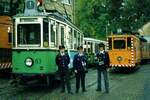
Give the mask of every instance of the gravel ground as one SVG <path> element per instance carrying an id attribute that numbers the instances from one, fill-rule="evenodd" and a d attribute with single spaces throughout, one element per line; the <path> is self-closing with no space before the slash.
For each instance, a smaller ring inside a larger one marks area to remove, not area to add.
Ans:
<path id="1" fill-rule="evenodd" d="M 150 64 L 146 64 L 148 65 L 142 65 L 137 71 L 129 73 L 124 73 L 120 72 L 120 73 L 109 72 L 110 92 L 109 94 L 104 93 L 104 85 L 103 87 L 103 91 L 101 92 L 94 91 L 96 90 L 97 83 L 96 78 L 97 80 L 97 71 L 94 69 L 90 69 L 86 77 L 86 86 L 87 92 L 83 93 L 81 90 L 78 94 L 74 93 L 75 91 L 75 79 L 72 79 L 71 82 L 72 91 L 74 94 L 72 95 L 67 93 L 60 93 L 60 86 L 57 82 L 57 86 L 53 87 L 54 88 L 49 88 L 45 86 L 39 85 L 33 86 L 35 85 L 29 86 L 22 86 L 20 85 L 16 87 L 9 85 L 9 79 L 1 78 L 0 81 L 0 100 L 150 100 Z"/>

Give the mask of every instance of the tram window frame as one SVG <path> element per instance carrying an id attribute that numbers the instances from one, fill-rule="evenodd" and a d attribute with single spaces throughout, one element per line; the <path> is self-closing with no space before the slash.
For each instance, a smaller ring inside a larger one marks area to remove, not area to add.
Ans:
<path id="1" fill-rule="evenodd" d="M 16 33 L 17 37 L 17 42 L 18 46 L 23 46 L 21 45 L 26 46 L 24 45 L 31 46 L 40 46 L 41 42 L 41 24 L 39 23 L 33 23 L 31 24 L 18 24 L 17 27 L 17 35 Z M 20 31 L 24 31 L 24 33 L 20 32 L 19 34 L 19 30 Z M 20 30 L 19 27 L 22 26 L 22 29 Z M 23 30 L 23 27 L 27 27 L 25 28 Z M 36 28 L 33 27 L 34 25 L 35 27 Z M 37 43 L 35 43 L 36 40 Z M 35 34 L 30 34 L 33 33 Z M 38 36 L 37 34 L 38 32 Z M 32 36 L 32 40 L 31 38 Z M 34 36 L 34 40 L 33 38 Z"/>

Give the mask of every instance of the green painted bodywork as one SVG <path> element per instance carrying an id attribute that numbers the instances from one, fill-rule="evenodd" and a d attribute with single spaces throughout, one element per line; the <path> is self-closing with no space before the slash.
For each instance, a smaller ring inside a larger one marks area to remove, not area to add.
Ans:
<path id="1" fill-rule="evenodd" d="M 13 54 L 12 67 L 13 68 L 12 71 L 13 73 L 22 74 L 52 74 L 56 72 L 58 68 L 55 62 L 55 59 L 58 52 L 57 50 L 51 50 L 51 51 L 49 50 L 45 51 L 47 50 L 41 51 L 43 50 L 34 50 L 36 51 L 30 50 L 32 51 L 28 50 L 24 51 L 15 50 L 14 52 L 13 50 Z M 33 59 L 34 63 L 31 67 L 26 66 L 25 63 L 26 58 L 28 58 L 28 57 Z"/>

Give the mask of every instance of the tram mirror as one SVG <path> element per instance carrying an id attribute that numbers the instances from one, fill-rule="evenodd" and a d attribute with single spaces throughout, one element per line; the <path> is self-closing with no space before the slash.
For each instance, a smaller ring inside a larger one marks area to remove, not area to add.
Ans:
<path id="1" fill-rule="evenodd" d="M 56 32 L 56 25 L 53 26 L 53 31 Z"/>
<path id="2" fill-rule="evenodd" d="M 51 21 L 51 25 L 55 25 L 55 21 L 51 20 L 50 23 Z"/>

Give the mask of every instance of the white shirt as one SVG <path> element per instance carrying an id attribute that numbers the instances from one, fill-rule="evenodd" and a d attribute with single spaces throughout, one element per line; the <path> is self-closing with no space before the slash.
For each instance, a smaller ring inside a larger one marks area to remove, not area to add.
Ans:
<path id="1" fill-rule="evenodd" d="M 104 54 L 104 50 L 102 51 L 99 52 L 103 54 Z"/>

